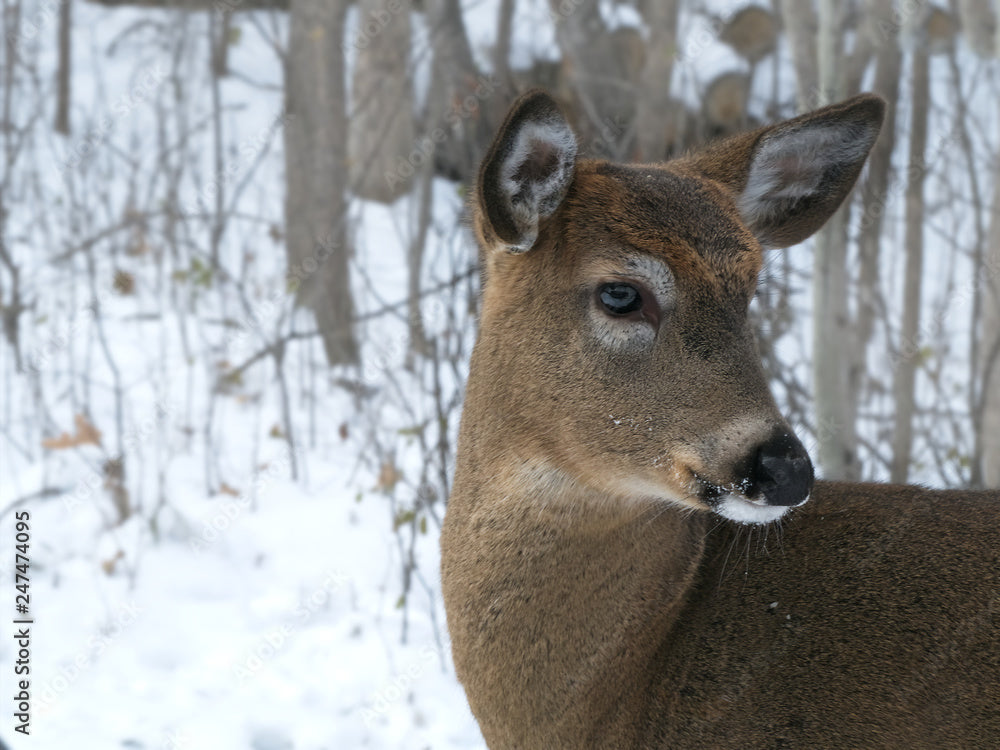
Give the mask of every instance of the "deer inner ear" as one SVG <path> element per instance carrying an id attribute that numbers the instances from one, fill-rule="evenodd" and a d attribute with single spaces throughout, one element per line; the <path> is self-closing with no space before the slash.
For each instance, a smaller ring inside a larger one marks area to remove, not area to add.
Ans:
<path id="1" fill-rule="evenodd" d="M 478 188 L 478 204 L 486 225 L 503 249 L 513 252 L 525 252 L 532 247 L 537 237 L 539 222 L 554 213 L 562 202 L 572 180 L 576 161 L 577 147 L 575 136 L 554 101 L 544 92 L 536 91 L 525 95 L 514 104 L 491 147 L 480 172 Z"/>

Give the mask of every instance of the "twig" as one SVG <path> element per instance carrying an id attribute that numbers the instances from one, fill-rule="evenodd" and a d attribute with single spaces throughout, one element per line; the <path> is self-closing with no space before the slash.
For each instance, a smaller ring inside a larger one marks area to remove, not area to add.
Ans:
<path id="1" fill-rule="evenodd" d="M 273 356 L 279 347 L 284 347 L 288 342 L 298 339 L 310 339 L 321 335 L 317 329 L 309 331 L 292 331 L 280 337 L 259 350 L 239 365 L 227 371 L 225 377 L 235 379 L 242 375 L 245 371 L 261 360 L 269 356 Z M 437 293 L 446 289 L 451 288 L 478 273 L 478 266 L 473 266 L 447 280 L 420 292 L 421 297 Z M 400 309 L 405 308 L 410 304 L 409 298 L 398 302 L 385 305 L 375 310 L 354 317 L 351 323 L 357 323 L 377 318 Z"/>
<path id="2" fill-rule="evenodd" d="M 33 501 L 58 496 L 69 492 L 71 488 L 67 487 L 46 486 L 28 495 L 23 496 L 13 501 L 0 511 L 0 520 L 15 508 L 23 506 Z"/>

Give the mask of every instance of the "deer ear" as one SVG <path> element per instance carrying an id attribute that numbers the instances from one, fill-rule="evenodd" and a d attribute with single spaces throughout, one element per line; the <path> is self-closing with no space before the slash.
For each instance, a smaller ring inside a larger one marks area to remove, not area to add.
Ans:
<path id="1" fill-rule="evenodd" d="M 537 237 L 540 221 L 553 214 L 562 202 L 573 177 L 577 151 L 576 137 L 553 99 L 542 91 L 532 91 L 519 98 L 512 107 L 489 150 L 479 172 L 477 200 L 483 223 L 507 250 L 518 253 L 530 250 Z"/>
<path id="2" fill-rule="evenodd" d="M 819 229 L 836 210 L 851 190 L 878 135 L 884 115 L 884 101 L 878 96 L 866 94 L 722 143 L 695 159 L 706 175 L 728 184 L 736 195 L 737 207 L 743 220 L 764 246 L 773 248 L 789 246 L 803 240 Z"/>

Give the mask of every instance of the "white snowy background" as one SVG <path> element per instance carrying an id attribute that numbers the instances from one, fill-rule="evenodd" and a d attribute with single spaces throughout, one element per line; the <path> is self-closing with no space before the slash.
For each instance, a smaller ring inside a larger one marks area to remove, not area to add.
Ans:
<path id="1" fill-rule="evenodd" d="M 13 733 L 13 638 L 0 638 L 1 737 L 13 750 L 51 748 L 201 749 L 479 748 L 484 745 L 451 664 L 437 569 L 441 497 L 409 540 L 394 532 L 409 511 L 405 500 L 428 470 L 423 462 L 441 401 L 448 404 L 444 432 L 453 441 L 473 325 L 468 311 L 475 275 L 454 286 L 446 282 L 470 269 L 476 253 L 462 222 L 463 197 L 455 184 L 436 180 L 424 287 L 449 290 L 425 299 L 424 316 L 431 334 L 450 334 L 459 366 L 405 370 L 407 331 L 401 315 L 372 314 L 406 300 L 406 251 L 415 208 L 407 197 L 390 207 L 354 203 L 354 284 L 364 346 L 362 370 L 350 389 L 324 368 L 318 341 L 309 338 L 289 344 L 283 373 L 266 363 L 248 368 L 226 389 L 212 394 L 219 373 L 243 362 L 283 331 L 308 329 L 308 320 L 290 312 L 282 247 L 270 230 L 282 223 L 282 74 L 271 42 L 286 38 L 281 14 L 241 13 L 230 65 L 240 74 L 221 80 L 226 172 L 219 176 L 210 157 L 210 86 L 205 64 L 206 15 L 102 7 L 79 1 L 74 6 L 74 135 L 64 139 L 39 126 L 29 141 L 31 175 L 10 205 L 10 245 L 33 303 L 24 348 L 39 378 L 18 375 L 9 346 L 0 342 L 0 602 L 13 601 L 12 552 L 16 511 L 31 512 L 31 736 Z M 221 246 L 222 265 L 242 280 L 243 300 L 225 280 L 203 277 L 208 224 L 187 231 L 176 252 L 144 248 L 145 232 L 124 218 L 143 210 L 154 224 L 165 149 L 185 165 L 180 205 L 206 212 L 220 181 L 238 201 Z M 51 121 L 57 3 L 41 2 L 31 8 L 23 42 L 37 62 L 38 81 L 18 87 L 19 117 Z M 676 68 L 674 89 L 693 101 L 705 80 L 742 63 L 716 41 L 704 19 L 686 14 L 682 24 L 682 62 Z M 557 55 L 545 2 L 519 3 L 513 53 L 517 59 Z M 128 461 L 126 482 L 136 513 L 117 526 L 100 466 L 121 447 Z M 475 52 L 486 61 L 495 30 L 496 2 L 465 2 Z M 102 441 L 68 450 L 43 450 L 43 437 L 72 431 L 83 406 Z M 971 268 L 943 265 L 928 252 L 926 283 L 945 294 L 970 283 Z M 781 344 L 796 362 L 808 358 L 808 286 L 795 299 L 802 325 Z M 972 127 L 996 131 L 993 101 L 972 91 Z M 115 294 L 112 282 L 118 269 L 135 277 L 135 294 Z M 991 81 L 992 74 L 975 61 L 966 61 L 973 81 Z M 962 336 L 965 314 L 941 317 Z M 930 152 L 948 130 L 946 122 L 932 128 Z M 810 268 L 805 248 L 791 260 L 803 273 Z M 899 233 L 900 196 L 887 206 Z M 957 238 L 969 230 L 960 224 L 938 229 Z M 618 11 L 618 23 L 636 23 L 635 14 Z M 719 2 L 722 16 L 744 4 Z M 179 132 L 195 132 L 194 142 L 177 142 Z M 170 109 L 183 95 L 184 111 Z"/>

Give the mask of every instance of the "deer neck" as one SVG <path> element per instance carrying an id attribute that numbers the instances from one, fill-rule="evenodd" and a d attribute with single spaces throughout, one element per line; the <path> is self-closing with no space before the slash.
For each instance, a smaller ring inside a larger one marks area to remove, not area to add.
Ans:
<path id="1" fill-rule="evenodd" d="M 512 460 L 488 470 L 472 455 L 461 456 L 442 538 L 442 566 L 456 666 L 488 742 L 503 746 L 559 746 L 581 736 L 581 727 L 589 727 L 592 741 L 634 730 L 638 712 L 643 708 L 648 681 L 656 677 L 651 665 L 668 636 L 690 588 L 703 552 L 704 520 L 700 514 L 682 513 L 663 505 L 609 497 L 577 483 L 556 469 L 534 462 Z"/>

